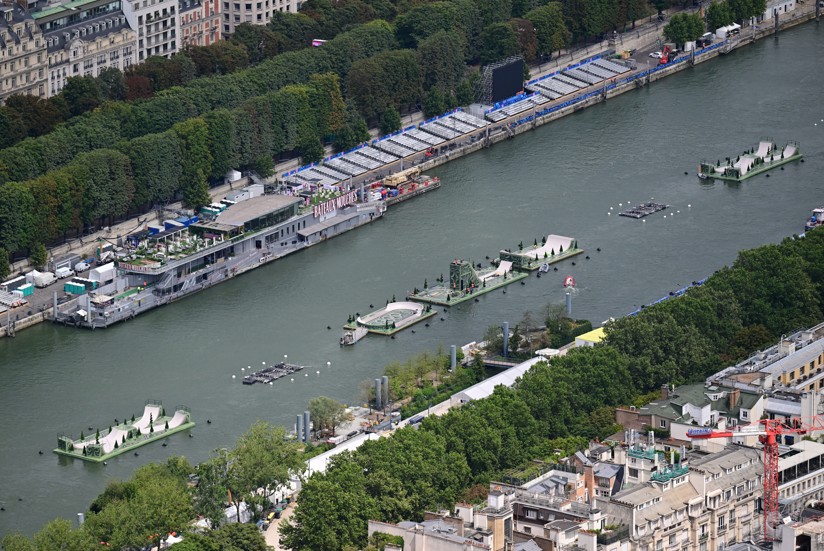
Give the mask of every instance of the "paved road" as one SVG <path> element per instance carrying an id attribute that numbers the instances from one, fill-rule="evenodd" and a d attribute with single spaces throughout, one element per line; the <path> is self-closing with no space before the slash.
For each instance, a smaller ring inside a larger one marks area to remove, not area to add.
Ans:
<path id="1" fill-rule="evenodd" d="M 292 515 L 297 505 L 291 502 L 282 513 L 280 519 L 275 519 L 264 534 L 267 545 L 272 546 L 275 551 L 288 551 L 288 549 L 280 546 L 280 525 L 288 520 Z"/>

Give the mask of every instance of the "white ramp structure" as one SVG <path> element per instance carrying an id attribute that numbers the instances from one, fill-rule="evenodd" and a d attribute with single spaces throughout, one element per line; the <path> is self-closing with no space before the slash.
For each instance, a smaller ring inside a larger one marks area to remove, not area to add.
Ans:
<path id="1" fill-rule="evenodd" d="M 495 271 L 489 273 L 479 277 L 480 280 L 483 281 L 489 280 L 493 278 L 500 277 L 511 272 L 512 270 L 512 261 L 501 261 Z"/>

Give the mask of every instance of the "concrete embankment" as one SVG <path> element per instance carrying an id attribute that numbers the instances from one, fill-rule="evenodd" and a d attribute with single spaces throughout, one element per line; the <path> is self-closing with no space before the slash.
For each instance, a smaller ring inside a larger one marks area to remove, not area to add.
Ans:
<path id="1" fill-rule="evenodd" d="M 528 112 L 519 114 L 499 123 L 490 129 L 487 137 L 468 144 L 457 147 L 447 153 L 424 161 L 419 164 L 422 170 L 427 170 L 472 153 L 496 143 L 509 139 L 588 107 L 633 90 L 649 85 L 658 80 L 753 43 L 757 40 L 772 36 L 776 33 L 773 25 L 765 27 L 747 27 L 733 40 L 719 43 L 693 56 L 683 56 L 669 65 L 656 67 L 650 70 L 636 70 L 627 77 L 617 78 L 610 84 L 598 91 L 598 86 L 583 91 L 572 99 L 566 100 L 559 105 L 557 101 L 552 103 L 542 112 L 536 113 Z M 816 18 L 814 6 L 808 6 L 786 15 L 779 20 L 779 30 L 784 30 Z"/>

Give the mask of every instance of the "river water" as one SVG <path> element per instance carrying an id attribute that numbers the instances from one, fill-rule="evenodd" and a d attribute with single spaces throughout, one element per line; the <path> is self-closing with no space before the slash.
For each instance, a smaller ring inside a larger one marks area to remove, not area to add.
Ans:
<path id="1" fill-rule="evenodd" d="M 43 324 L 0 342 L 0 506 L 0 535 L 14 529 L 30 533 L 55 516 L 74 518 L 110 480 L 125 478 L 138 466 L 179 453 L 198 463 L 214 448 L 229 446 L 257 418 L 290 425 L 312 396 L 327 395 L 352 404 L 360 381 L 380 376 L 384 365 L 424 351 L 479 339 L 488 325 L 521 320 L 522 312 L 563 301 L 562 277 L 573 274 L 580 290 L 574 304 L 575 315 L 596 322 L 628 312 L 733 262 L 738 250 L 776 241 L 801 230 L 811 208 L 824 204 L 824 106 L 821 101 L 824 78 L 818 60 L 824 58 L 824 28 L 808 24 L 688 70 L 432 171 L 442 179 L 442 189 L 390 209 L 385 219 L 113 328 L 94 332 Z M 451 309 L 429 324 L 399 333 L 394 340 L 372 335 L 346 350 L 339 347 L 340 327 L 351 313 L 363 312 L 447 272 L 449 262 L 457 256 L 485 262 L 485 257 L 551 233 L 573 236 L 587 252 L 540 279 L 534 277 Z M 170 436 L 167 448 L 155 443 L 99 466 L 53 455 L 58 432 L 75 433 L 141 412 L 145 399 L 160 399 L 166 406 L 189 405 L 198 424 L 191 433 Z M 763 137 L 799 141 L 806 160 L 738 184 L 698 182 L 695 174 L 699 160 L 736 155 Z M 285 354 L 291 362 L 314 366 L 308 373 L 270 385 L 242 386 L 241 367 L 281 360 Z M 652 197 L 673 207 L 642 221 L 618 217 L 619 205 L 637 204 Z"/>

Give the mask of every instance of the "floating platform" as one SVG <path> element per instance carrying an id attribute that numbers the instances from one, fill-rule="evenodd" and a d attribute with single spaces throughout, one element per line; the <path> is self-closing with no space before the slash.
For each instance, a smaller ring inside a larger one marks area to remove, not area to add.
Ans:
<path id="1" fill-rule="evenodd" d="M 264 368 L 251 374 L 245 376 L 242 380 L 243 384 L 249 385 L 258 383 L 266 384 L 278 379 L 302 370 L 309 366 L 290 364 L 281 362 L 273 366 Z"/>
<path id="2" fill-rule="evenodd" d="M 58 435 L 58 447 L 53 450 L 57 454 L 98 463 L 184 430 L 194 427 L 195 423 L 191 419 L 191 412 L 187 406 L 178 406 L 172 416 L 167 416 L 161 402 L 150 400 L 145 405 L 143 414 L 139 420 L 126 421 L 103 430 L 98 430 L 93 434 L 76 438 L 62 434 Z"/>
<path id="3" fill-rule="evenodd" d="M 499 288 L 528 277 L 527 273 L 513 271 L 513 264 L 509 261 L 501 261 L 498 266 L 485 269 L 476 269 L 467 261 L 456 259 L 450 265 L 450 279 L 448 285 L 441 283 L 421 290 L 417 290 L 407 298 L 417 301 L 445 306 L 451 306 L 462 303 Z"/>
<path id="4" fill-rule="evenodd" d="M 702 179 L 718 179 L 739 182 L 770 170 L 784 164 L 801 159 L 802 155 L 796 142 L 790 142 L 780 151 L 775 143 L 770 139 L 765 138 L 760 141 L 757 147 L 746 151 L 735 159 L 727 158 L 723 164 L 720 160 L 714 165 L 710 162 L 702 162 L 699 167 L 698 177 Z"/>
<path id="5" fill-rule="evenodd" d="M 403 302 L 390 302 L 386 306 L 364 316 L 359 317 L 343 326 L 345 333 L 340 344 L 354 344 L 360 337 L 352 342 L 346 342 L 346 332 L 353 332 L 360 327 L 368 332 L 381 335 L 390 336 L 404 329 L 431 317 L 435 316 L 437 312 L 432 310 L 430 306 L 414 302 L 405 301 Z"/>
<path id="6" fill-rule="evenodd" d="M 640 219 L 655 213 L 666 209 L 670 207 L 670 205 L 660 203 L 646 202 L 626 210 L 619 213 L 619 216 L 629 217 L 631 218 Z"/>
<path id="7" fill-rule="evenodd" d="M 518 251 L 500 250 L 500 262 L 511 262 L 514 269 L 531 271 L 538 270 L 543 264 L 552 264 L 583 253 L 585 250 L 577 248 L 577 240 L 571 237 L 550 234 L 543 240 L 541 244 L 535 243 L 531 246 L 525 247 L 521 244 Z"/>

